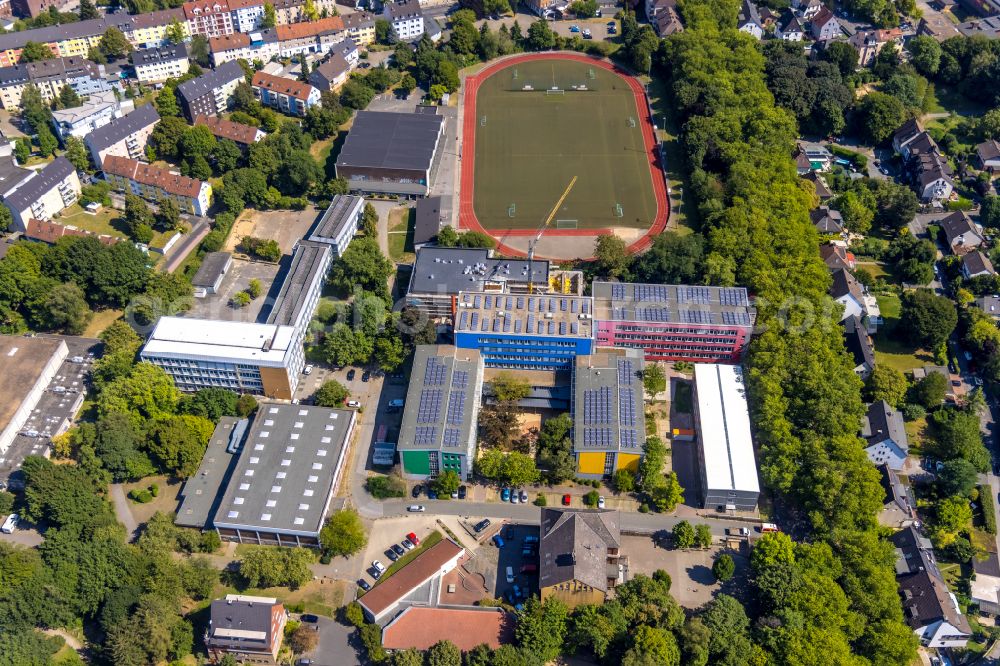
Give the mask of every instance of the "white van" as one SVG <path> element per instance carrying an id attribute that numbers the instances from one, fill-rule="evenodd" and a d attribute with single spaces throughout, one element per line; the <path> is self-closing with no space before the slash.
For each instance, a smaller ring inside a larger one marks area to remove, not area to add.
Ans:
<path id="1" fill-rule="evenodd" d="M 10 514 L 0 527 L 0 532 L 7 534 L 11 534 L 17 526 L 19 518 L 18 518 L 17 514 Z"/>

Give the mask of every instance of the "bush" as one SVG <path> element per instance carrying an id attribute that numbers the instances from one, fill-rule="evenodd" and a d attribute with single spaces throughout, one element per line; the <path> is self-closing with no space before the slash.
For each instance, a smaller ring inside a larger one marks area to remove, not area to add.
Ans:
<path id="1" fill-rule="evenodd" d="M 593 490 L 584 495 L 583 500 L 584 504 L 589 507 L 596 507 L 598 503 L 599 493 L 595 490 Z"/>
<path id="2" fill-rule="evenodd" d="M 211 553 L 216 551 L 221 547 L 222 542 L 220 537 L 216 531 L 206 531 L 201 536 L 199 547 L 200 552 L 207 553 Z"/>
<path id="3" fill-rule="evenodd" d="M 147 503 L 152 502 L 153 496 L 148 489 L 133 489 L 128 494 L 129 498 L 138 503 Z"/>
<path id="4" fill-rule="evenodd" d="M 534 501 L 534 505 L 541 507 L 547 506 L 547 501 L 546 497 L 543 493 L 539 493 Z"/>
<path id="5" fill-rule="evenodd" d="M 730 580 L 735 572 L 735 564 L 731 556 L 724 553 L 717 558 L 713 564 L 712 569 L 713 573 L 718 581 L 723 582 Z"/>
<path id="6" fill-rule="evenodd" d="M 367 478 L 366 487 L 369 493 L 376 499 L 397 498 L 405 496 L 406 492 L 405 482 L 399 477 L 394 475 L 388 476 L 375 476 Z"/>
<path id="7" fill-rule="evenodd" d="M 666 571 L 661 569 L 658 569 L 653 572 L 652 577 L 654 581 L 656 581 L 665 587 L 667 591 L 671 588 L 672 580 L 670 576 Z"/>
<path id="8" fill-rule="evenodd" d="M 646 503 L 642 503 L 637 510 L 641 513 L 647 513 L 651 512 L 649 507 Z"/>
<path id="9" fill-rule="evenodd" d="M 601 483 L 600 481 L 595 479 L 596 480 L 591 480 L 590 484 L 593 488 L 598 489 L 600 488 Z"/>
<path id="10" fill-rule="evenodd" d="M 159 489 L 158 484 L 154 483 L 152 483 L 149 487 L 150 492 L 153 497 L 157 497 L 158 495 Z"/>
<path id="11" fill-rule="evenodd" d="M 963 197 L 959 197 L 957 200 L 949 201 L 947 205 L 948 210 L 953 211 L 967 211 L 973 209 L 973 202 L 967 198 Z"/>
<path id="12" fill-rule="evenodd" d="M 993 535 L 997 534 L 997 524 L 994 503 L 993 505 L 991 489 L 988 485 L 978 485 L 980 499 L 979 503 L 982 508 L 984 530 Z"/>
<path id="13" fill-rule="evenodd" d="M 925 408 L 920 405 L 911 403 L 907 403 L 901 406 L 901 412 L 906 422 L 914 421 L 924 417 L 926 414 Z"/>

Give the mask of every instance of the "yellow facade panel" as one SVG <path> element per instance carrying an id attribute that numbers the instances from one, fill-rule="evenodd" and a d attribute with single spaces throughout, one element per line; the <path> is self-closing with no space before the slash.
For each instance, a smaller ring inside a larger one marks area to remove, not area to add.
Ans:
<path id="1" fill-rule="evenodd" d="M 641 456 L 637 454 L 629 454 L 619 453 L 616 462 L 616 470 L 626 469 L 633 473 L 637 473 Z"/>
<path id="2" fill-rule="evenodd" d="M 578 455 L 578 473 L 585 474 L 604 474 L 605 452 L 583 452 Z"/>

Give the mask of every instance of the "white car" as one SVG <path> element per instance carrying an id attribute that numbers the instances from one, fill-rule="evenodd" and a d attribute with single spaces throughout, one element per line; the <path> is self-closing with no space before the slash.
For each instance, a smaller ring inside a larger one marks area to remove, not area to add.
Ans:
<path id="1" fill-rule="evenodd" d="M 605 500 L 604 496 L 599 496 L 597 505 L 599 509 L 604 509 L 605 507 Z"/>
<path id="2" fill-rule="evenodd" d="M 359 408 L 361 407 L 361 403 L 359 401 L 355 400 L 351 400 L 347 401 L 346 406 L 350 408 Z"/>
<path id="3" fill-rule="evenodd" d="M 18 525 L 19 517 L 17 514 L 10 514 L 0 527 L 0 532 L 7 534 L 12 534 Z"/>
<path id="4" fill-rule="evenodd" d="M 372 563 L 372 566 L 381 573 L 384 573 L 386 570 L 385 566 L 378 560 L 374 560 Z"/>
<path id="5" fill-rule="evenodd" d="M 309 375 L 313 372 L 314 366 L 312 365 L 306 365 L 303 371 L 303 374 L 308 375 Z"/>
<path id="6" fill-rule="evenodd" d="M 426 508 L 422 505 L 411 505 L 407 507 L 407 511 L 410 512 L 424 512 Z"/>
<path id="7" fill-rule="evenodd" d="M 514 582 L 514 574 L 513 569 L 510 565 L 506 569 L 506 582 L 509 584 Z"/>

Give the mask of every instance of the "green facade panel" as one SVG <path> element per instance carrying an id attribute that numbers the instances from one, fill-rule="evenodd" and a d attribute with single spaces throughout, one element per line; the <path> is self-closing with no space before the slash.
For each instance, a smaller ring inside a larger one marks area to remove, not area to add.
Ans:
<path id="1" fill-rule="evenodd" d="M 404 473 L 419 475 L 430 475 L 430 460 L 429 455 L 433 452 L 423 451 L 401 451 L 401 459 Z M 436 455 L 437 451 L 432 453 Z"/>

